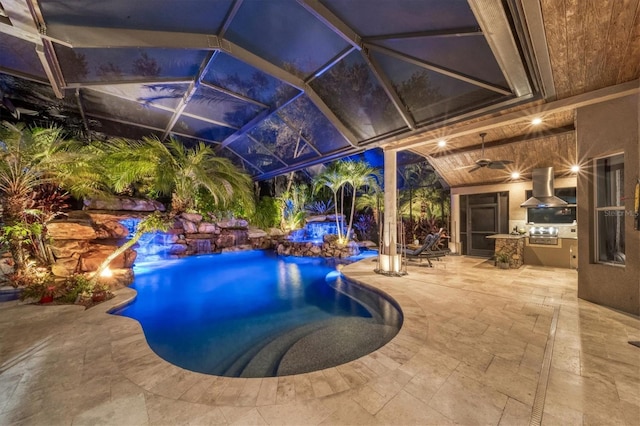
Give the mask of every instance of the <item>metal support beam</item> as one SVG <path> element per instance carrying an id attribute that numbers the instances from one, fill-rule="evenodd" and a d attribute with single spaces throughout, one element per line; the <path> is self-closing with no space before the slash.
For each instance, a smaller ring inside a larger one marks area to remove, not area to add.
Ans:
<path id="1" fill-rule="evenodd" d="M 40 45 L 42 44 L 42 41 L 40 35 L 31 31 L 28 31 L 21 28 L 10 25 L 0 22 L 0 32 L 19 39 Z"/>
<path id="2" fill-rule="evenodd" d="M 347 139 L 352 146 L 357 146 L 357 139 L 353 134 L 335 115 L 311 87 L 298 77 L 252 53 L 226 40 L 222 40 L 222 46 L 224 51 L 234 57 L 245 62 L 254 67 L 306 93 L 309 98 L 338 131 Z"/>
<path id="3" fill-rule="evenodd" d="M 269 106 L 263 103 L 253 99 L 247 97 L 213 84 L 205 81 L 201 81 L 201 86 L 206 87 L 225 94 L 236 99 L 264 108 L 269 108 Z"/>
<path id="4" fill-rule="evenodd" d="M 364 37 L 362 38 L 365 43 L 370 42 L 401 39 L 414 38 L 441 38 L 452 37 L 475 36 L 482 36 L 483 34 L 481 28 L 477 26 L 473 26 L 471 27 L 465 27 L 445 29 L 422 31 L 390 34 L 388 34 L 377 36 Z"/>
<path id="5" fill-rule="evenodd" d="M 64 78 L 52 44 L 49 40 L 43 40 L 43 45 L 36 45 L 36 52 L 41 62 L 50 84 L 55 95 L 58 99 L 62 99 L 64 96 L 63 88 L 65 85 Z"/>
<path id="6" fill-rule="evenodd" d="M 244 0 L 235 0 L 226 16 L 222 25 L 218 33 L 218 38 L 222 39 L 232 22 L 234 18 L 241 6 Z"/>
<path id="7" fill-rule="evenodd" d="M 80 91 L 80 89 L 76 89 L 75 92 L 76 102 L 78 106 L 83 123 L 83 127 L 84 127 L 87 134 L 89 141 L 91 140 L 91 132 L 89 128 L 87 119 L 85 113 Z"/>
<path id="8" fill-rule="evenodd" d="M 24 38 L 28 38 L 25 34 L 30 33 L 40 38 L 41 42 L 36 44 L 36 52 L 41 62 L 50 84 L 56 96 L 60 99 L 64 97 L 64 93 L 62 89 L 65 84 L 52 44 L 43 38 L 46 31 L 46 24 L 43 18 L 38 4 L 29 0 L 16 0 L 2 3 L 6 14 L 15 28 L 15 31 L 21 33 Z"/>
<path id="9" fill-rule="evenodd" d="M 501 0 L 469 0 L 468 2 L 482 30 L 499 66 L 503 73 L 513 93 L 519 97 L 532 94 L 533 90 L 529 82 L 527 72 L 520 57 L 520 52 L 512 34 L 510 21 L 506 14 Z"/>
<path id="10" fill-rule="evenodd" d="M 408 62 L 425 69 L 436 72 L 461 81 L 504 95 L 512 95 L 511 91 L 499 86 L 471 76 L 422 60 L 409 55 L 404 54 L 388 48 L 374 44 L 365 43 L 365 48 L 378 51 L 392 57 Z"/>
<path id="11" fill-rule="evenodd" d="M 317 19 L 348 43 L 354 47 L 354 48 L 361 49 L 362 41 L 359 35 L 343 21 L 327 8 L 318 0 L 298 0 L 298 3 L 303 7 Z"/>
<path id="12" fill-rule="evenodd" d="M 158 31 L 115 28 L 88 27 L 57 24 L 46 28 L 45 38 L 72 48 L 170 48 L 204 50 L 216 50 L 221 47 L 217 35 L 212 35 L 193 33 Z"/>
<path id="13" fill-rule="evenodd" d="M 300 90 L 304 90 L 304 81 L 300 78 L 251 52 L 225 39 L 221 41 L 221 50 L 237 59 L 242 61 Z"/>
<path id="14" fill-rule="evenodd" d="M 198 73 L 190 85 L 176 109 L 163 134 L 162 140 L 166 139 L 184 111 L 188 103 L 196 92 L 204 75 L 205 75 L 209 67 L 213 61 L 218 51 L 214 51 L 207 56 L 201 65 Z"/>
<path id="15" fill-rule="evenodd" d="M 517 2 L 518 6 L 522 8 L 522 11 L 528 32 L 528 37 L 532 47 L 533 53 L 542 85 L 542 89 L 545 99 L 550 100 L 555 100 L 556 96 L 556 91 L 548 48 L 541 7 L 539 0 L 531 0 Z"/>

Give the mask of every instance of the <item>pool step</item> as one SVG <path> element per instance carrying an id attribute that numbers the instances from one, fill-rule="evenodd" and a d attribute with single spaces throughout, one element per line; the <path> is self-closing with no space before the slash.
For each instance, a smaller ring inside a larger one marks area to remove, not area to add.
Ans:
<path id="1" fill-rule="evenodd" d="M 370 318 L 350 317 L 352 318 L 338 318 L 331 320 L 327 326 L 310 333 L 296 341 L 282 357 L 277 368 L 277 376 L 303 373 L 319 370 L 351 361 L 367 354 L 379 348 L 397 333 L 394 327 L 376 323 Z"/>
<path id="2" fill-rule="evenodd" d="M 283 356 L 295 343 L 304 337 L 318 330 L 327 326 L 330 320 L 324 320 L 300 326 L 281 334 L 267 343 L 261 346 L 259 351 L 255 352 L 248 361 L 244 362 L 241 371 L 237 376 L 246 378 L 255 377 L 265 377 L 276 376 L 278 367 Z M 237 370 L 238 365 L 234 366 Z"/>

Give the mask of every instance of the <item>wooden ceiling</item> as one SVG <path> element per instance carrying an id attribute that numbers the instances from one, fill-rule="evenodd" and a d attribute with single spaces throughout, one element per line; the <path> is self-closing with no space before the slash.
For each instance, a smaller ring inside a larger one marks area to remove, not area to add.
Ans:
<path id="1" fill-rule="evenodd" d="M 575 108 L 565 108 L 558 112 L 541 116 L 543 123 L 535 127 L 531 125 L 531 111 L 552 101 L 566 99 L 640 78 L 640 0 L 540 0 L 544 32 L 555 93 L 541 100 L 507 110 L 432 130 L 400 141 L 396 144 L 425 156 L 451 187 L 505 181 L 509 180 L 510 172 L 516 170 L 527 175 L 533 168 L 553 166 L 557 176 L 564 174 L 576 160 L 575 132 L 573 128 Z M 481 156 L 479 131 L 452 138 L 459 129 L 468 129 L 475 124 L 480 129 L 485 121 L 495 123 L 487 130 L 485 157 L 494 160 L 513 160 L 514 164 L 503 170 L 481 169 L 469 174 L 470 167 Z M 522 121 L 514 123 L 513 119 L 506 121 L 504 125 L 499 124 L 500 116 L 509 116 L 526 109 Z M 447 142 L 446 149 L 438 148 L 437 141 L 444 138 Z"/>

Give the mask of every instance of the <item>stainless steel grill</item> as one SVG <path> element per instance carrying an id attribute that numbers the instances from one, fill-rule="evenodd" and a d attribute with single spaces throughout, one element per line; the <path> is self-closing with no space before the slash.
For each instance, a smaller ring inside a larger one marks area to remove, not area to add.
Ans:
<path id="1" fill-rule="evenodd" d="M 552 226 L 546 227 L 537 226 L 531 228 L 529 232 L 529 244 L 554 245 L 558 245 L 558 228 Z"/>

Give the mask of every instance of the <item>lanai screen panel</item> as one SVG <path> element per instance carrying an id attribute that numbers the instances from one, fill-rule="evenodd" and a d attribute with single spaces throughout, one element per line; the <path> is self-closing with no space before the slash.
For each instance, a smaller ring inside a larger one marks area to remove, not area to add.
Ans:
<path id="1" fill-rule="evenodd" d="M 295 75 L 305 78 L 316 71 L 347 47 L 348 43 L 317 19 L 294 0 L 271 0 L 267 1 L 244 1 L 228 29 L 226 37 L 231 41 Z"/>
<path id="2" fill-rule="evenodd" d="M 108 81 L 113 82 L 138 80 L 143 81 L 169 79 L 192 79 L 197 73 L 208 52 L 200 50 L 182 49 L 149 48 L 77 49 L 71 49 L 57 44 L 55 50 L 67 83 L 75 83 Z"/>
<path id="3" fill-rule="evenodd" d="M 294 164 L 317 157 L 316 153 L 308 147 L 306 142 L 300 137 L 299 133 L 287 125 L 277 115 L 273 115 L 262 122 L 249 133 L 251 137 L 260 142 L 273 153 L 288 164 Z"/>
<path id="4" fill-rule="evenodd" d="M 479 105 L 487 104 L 505 97 L 503 95 L 468 82 L 435 72 L 381 53 L 375 52 L 373 56 L 393 82 L 394 88 L 403 102 L 408 107 L 410 112 L 418 122 L 430 121 L 449 118 L 457 113 L 464 112 Z"/>
<path id="5" fill-rule="evenodd" d="M 278 112 L 279 116 L 292 127 L 301 131 L 304 138 L 308 140 L 317 150 L 324 154 L 335 152 L 349 147 L 349 143 L 345 138 L 329 121 L 304 94 Z"/>
<path id="6" fill-rule="evenodd" d="M 211 120 L 237 128 L 241 126 L 261 112 L 264 108 L 205 86 L 200 86 L 187 105 L 184 112 L 191 115 L 205 117 Z"/>
<path id="7" fill-rule="evenodd" d="M 194 117 L 183 114 L 178 120 L 172 129 L 173 132 L 197 138 L 207 141 L 220 142 L 236 132 L 234 128 L 228 127 L 215 123 L 208 122 Z"/>
<path id="8" fill-rule="evenodd" d="M 386 35 L 469 27 L 478 25 L 476 20 L 466 0 L 401 0 L 397 1 L 383 0 L 324 0 L 323 3 L 344 20 L 363 37 L 381 36 Z"/>
<path id="9" fill-rule="evenodd" d="M 362 140 L 371 139 L 406 126 L 403 120 L 380 84 L 358 51 L 351 53 L 321 76 L 310 83 L 312 87 L 326 103 L 349 128 L 356 135 Z"/>
<path id="10" fill-rule="evenodd" d="M 177 108 L 181 100 L 184 96 L 188 88 L 188 83 L 182 83 L 167 84 L 159 83 L 131 83 L 129 84 L 120 84 L 114 85 L 108 84 L 91 86 L 90 90 L 93 90 L 105 93 L 118 97 L 133 100 L 144 105 L 152 105 L 156 107 L 163 107 L 173 111 Z"/>
<path id="11" fill-rule="evenodd" d="M 299 93 L 298 90 L 270 75 L 252 66 L 223 53 L 219 53 L 215 58 L 203 78 L 204 81 L 272 107 L 276 107 L 281 105 Z"/>
<path id="12" fill-rule="evenodd" d="M 41 63 L 36 53 L 36 44 L 5 34 L 0 33 L 0 44 L 1 48 L 0 61 L 0 69 L 12 70 L 22 74 L 36 77 L 42 80 L 47 79 Z"/>

